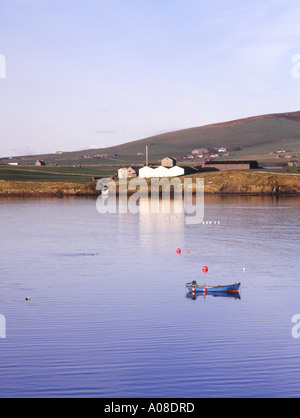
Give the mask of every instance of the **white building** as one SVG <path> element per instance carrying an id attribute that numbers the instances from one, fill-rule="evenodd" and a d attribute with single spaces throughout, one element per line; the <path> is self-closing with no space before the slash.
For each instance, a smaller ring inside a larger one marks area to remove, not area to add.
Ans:
<path id="1" fill-rule="evenodd" d="M 118 178 L 122 179 L 131 178 L 137 177 L 139 171 L 138 168 L 134 167 L 123 167 L 125 168 L 120 168 L 118 171 Z"/>
<path id="2" fill-rule="evenodd" d="M 169 169 L 169 175 L 170 177 L 174 177 L 181 176 L 185 174 L 185 169 L 181 167 L 177 166 L 175 166 Z"/>
<path id="3" fill-rule="evenodd" d="M 154 169 L 154 173 L 153 177 L 159 178 L 166 177 L 170 177 L 170 169 L 166 167 L 160 166 Z"/>
<path id="4" fill-rule="evenodd" d="M 154 169 L 148 166 L 146 166 L 144 167 L 139 170 L 139 178 L 150 178 L 154 177 Z"/>
<path id="5" fill-rule="evenodd" d="M 146 166 L 139 170 L 139 178 L 165 178 L 181 176 L 185 174 L 185 169 L 181 167 L 177 166 L 175 166 L 171 168 L 160 166 L 156 168 L 153 168 Z"/>

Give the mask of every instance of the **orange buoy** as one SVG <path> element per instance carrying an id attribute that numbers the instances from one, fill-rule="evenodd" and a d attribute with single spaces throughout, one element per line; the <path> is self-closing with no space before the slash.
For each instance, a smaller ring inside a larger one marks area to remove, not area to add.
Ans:
<path id="1" fill-rule="evenodd" d="M 189 254 L 190 253 L 188 249 L 187 254 Z"/>
<path id="2" fill-rule="evenodd" d="M 208 271 L 208 267 L 206 266 L 204 266 L 202 270 L 204 272 L 202 273 L 207 273 Z"/>
<path id="3" fill-rule="evenodd" d="M 181 254 L 181 249 L 179 248 L 176 250 L 177 254 Z"/>
<path id="4" fill-rule="evenodd" d="M 32 299 L 30 297 L 26 297 L 26 301 L 30 301 Z"/>

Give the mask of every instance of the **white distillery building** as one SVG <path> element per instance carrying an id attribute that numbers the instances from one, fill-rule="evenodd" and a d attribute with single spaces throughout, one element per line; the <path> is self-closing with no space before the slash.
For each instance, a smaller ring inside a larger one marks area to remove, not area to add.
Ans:
<path id="1" fill-rule="evenodd" d="M 169 169 L 169 173 L 171 177 L 175 177 L 184 175 L 186 172 L 184 168 L 177 166 L 175 166 Z"/>
<path id="2" fill-rule="evenodd" d="M 158 178 L 166 177 L 170 177 L 169 173 L 169 169 L 166 167 L 160 166 L 154 169 L 153 177 Z"/>
<path id="3" fill-rule="evenodd" d="M 145 166 L 139 170 L 139 178 L 150 178 L 154 177 L 154 169 L 148 166 Z"/>
<path id="4" fill-rule="evenodd" d="M 152 168 L 148 166 L 146 166 L 139 170 L 139 178 L 155 178 L 174 177 L 181 176 L 185 174 L 185 169 L 181 167 L 177 166 L 174 166 L 170 168 L 160 166 L 156 168 Z"/>

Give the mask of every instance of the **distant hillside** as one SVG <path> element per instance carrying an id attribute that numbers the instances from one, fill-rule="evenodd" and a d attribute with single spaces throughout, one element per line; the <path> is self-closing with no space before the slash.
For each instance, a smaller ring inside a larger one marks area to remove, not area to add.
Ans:
<path id="1" fill-rule="evenodd" d="M 166 156 L 180 158 L 190 155 L 194 149 L 205 148 L 224 148 L 233 150 L 228 158 L 232 159 L 245 158 L 257 159 L 261 162 L 278 161 L 277 150 L 283 149 L 296 158 L 300 158 L 300 111 L 295 112 L 275 114 L 258 116 L 205 126 L 197 127 L 166 133 L 104 149 L 91 150 L 35 156 L 17 157 L 13 159 L 22 164 L 32 164 L 38 159 L 43 159 L 47 164 L 70 165 L 87 165 L 108 164 L 112 165 L 125 164 L 143 164 L 145 160 L 145 146 L 149 145 L 149 158 L 151 162 L 156 162 Z M 237 146 L 241 149 L 236 151 Z"/>

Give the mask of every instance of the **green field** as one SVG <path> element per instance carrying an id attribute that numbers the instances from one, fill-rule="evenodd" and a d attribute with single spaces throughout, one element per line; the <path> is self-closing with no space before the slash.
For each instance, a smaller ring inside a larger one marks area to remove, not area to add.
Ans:
<path id="1" fill-rule="evenodd" d="M 86 167 L 82 168 L 72 167 L 56 167 L 14 166 L 0 166 L 0 180 L 9 181 L 32 182 L 55 182 L 78 183 L 84 183 L 91 182 L 93 177 L 105 177 L 113 175 L 117 169 L 116 167 Z"/>
<path id="2" fill-rule="evenodd" d="M 21 182 L 56 183 L 60 182 L 65 183 L 90 183 L 93 177 L 108 177 L 116 174 L 119 167 L 85 167 L 81 168 L 73 167 L 50 167 L 6 166 L 0 166 L 0 180 L 12 182 Z M 281 169 L 264 170 L 265 173 L 292 174 L 300 174 L 300 168 L 296 167 L 285 167 Z M 263 171 L 259 169 L 257 170 L 251 170 L 252 173 Z M 203 173 L 199 173 L 200 177 Z"/>

